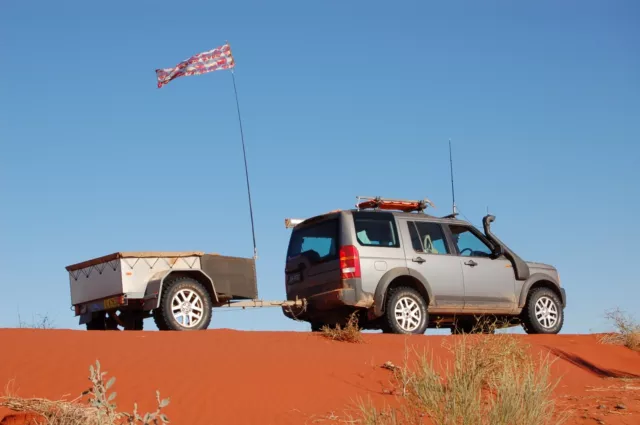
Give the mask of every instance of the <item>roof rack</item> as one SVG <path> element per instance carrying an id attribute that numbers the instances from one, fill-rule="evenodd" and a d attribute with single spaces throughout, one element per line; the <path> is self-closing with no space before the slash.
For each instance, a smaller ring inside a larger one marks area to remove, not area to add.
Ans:
<path id="1" fill-rule="evenodd" d="M 429 200 L 425 198 L 424 200 L 410 200 L 392 199 L 377 197 L 371 197 L 357 196 L 356 208 L 359 210 L 364 209 L 389 210 L 398 210 L 404 212 L 422 212 L 429 206 L 435 208 L 435 205 Z"/>

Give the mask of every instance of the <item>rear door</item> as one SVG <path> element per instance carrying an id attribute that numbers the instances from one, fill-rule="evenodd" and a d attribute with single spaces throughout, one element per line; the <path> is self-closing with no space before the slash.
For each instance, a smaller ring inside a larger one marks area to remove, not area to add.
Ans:
<path id="1" fill-rule="evenodd" d="M 464 276 L 465 296 L 465 310 L 472 312 L 510 312 L 516 305 L 515 293 L 515 275 L 510 261 L 504 257 L 492 258 L 492 249 L 480 232 L 470 226 L 449 224 L 448 226 Z"/>
<path id="2" fill-rule="evenodd" d="M 436 304 L 436 309 L 441 312 L 461 310 L 464 305 L 464 286 L 463 275 L 459 259 L 448 244 L 442 225 L 434 222 L 401 218 L 399 221 L 404 241 L 408 241 L 404 245 L 404 250 L 408 266 L 412 274 L 422 276 L 430 285 Z"/>
<path id="3" fill-rule="evenodd" d="M 359 253 L 361 268 L 362 287 L 363 291 L 374 294 L 381 277 L 390 270 L 400 267 L 406 269 L 406 261 L 395 219 L 392 213 L 384 212 L 354 211 L 352 214 L 354 235 L 348 235 L 351 239 L 355 238 L 355 244 Z"/>
<path id="4" fill-rule="evenodd" d="M 305 225 L 294 228 L 290 238 L 285 269 L 286 290 L 288 299 L 293 299 L 297 296 L 301 298 L 305 298 L 340 288 L 341 280 L 339 257 L 339 245 L 340 224 L 337 213 L 332 215 L 315 220 Z"/>

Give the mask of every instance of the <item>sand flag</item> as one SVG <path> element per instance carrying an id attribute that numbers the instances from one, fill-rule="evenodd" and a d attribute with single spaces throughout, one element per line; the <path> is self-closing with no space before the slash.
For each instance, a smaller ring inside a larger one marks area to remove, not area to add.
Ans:
<path id="1" fill-rule="evenodd" d="M 254 259 L 257 259 L 257 249 L 250 186 L 243 130 L 234 71 L 235 63 L 229 43 L 227 41 L 225 44 L 209 51 L 197 54 L 181 62 L 173 68 L 157 69 L 156 71 L 158 88 L 161 88 L 177 77 L 199 75 L 220 70 L 231 70 L 234 91 L 238 116 L 244 161 L 245 173 L 249 205 L 253 243 Z"/>
<path id="2" fill-rule="evenodd" d="M 228 43 L 209 51 L 197 54 L 181 62 L 173 68 L 157 69 L 156 72 L 158 83 L 158 88 L 162 87 L 174 79 L 179 77 L 186 76 L 199 75 L 214 71 L 232 69 L 235 65 L 234 59 L 232 55 L 230 46 Z"/>

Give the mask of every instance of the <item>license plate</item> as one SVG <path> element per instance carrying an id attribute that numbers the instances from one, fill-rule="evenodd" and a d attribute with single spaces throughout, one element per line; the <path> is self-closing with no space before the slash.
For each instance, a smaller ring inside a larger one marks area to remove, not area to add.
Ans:
<path id="1" fill-rule="evenodd" d="M 121 303 L 119 295 L 118 297 L 114 297 L 106 299 L 103 301 L 104 309 L 111 309 L 119 307 Z"/>
<path id="2" fill-rule="evenodd" d="M 295 273 L 293 273 L 288 276 L 288 284 L 293 284 L 301 281 L 301 273 L 299 272 Z"/>

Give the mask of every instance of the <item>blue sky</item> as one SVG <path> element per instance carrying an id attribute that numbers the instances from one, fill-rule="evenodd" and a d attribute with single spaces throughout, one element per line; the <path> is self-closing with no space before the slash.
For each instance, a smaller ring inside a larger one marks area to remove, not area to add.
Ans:
<path id="1" fill-rule="evenodd" d="M 236 75 L 243 118 L 257 230 L 259 293 L 264 299 L 284 299 L 283 267 L 289 233 L 283 226 L 284 217 L 303 217 L 353 205 L 356 195 L 432 199 L 439 215 L 449 213 L 451 202 L 447 139 L 453 140 L 457 203 L 465 216 L 478 225 L 487 208 L 498 217 L 493 230 L 524 258 L 557 265 L 568 296 L 564 334 L 608 329 L 603 313 L 614 306 L 639 315 L 640 283 L 635 267 L 639 254 L 640 226 L 629 223 L 640 208 L 638 181 L 640 174 L 640 4 L 633 1 L 442 2 L 426 1 L 221 2 L 24 2 L 4 0 L 0 5 L 0 300 L 0 326 L 11 327 L 45 314 L 59 327 L 80 329 L 70 309 L 69 286 L 65 265 L 121 250 L 198 250 L 251 257 L 252 246 L 240 141 L 230 72 L 225 71 L 176 80 L 157 90 L 154 69 L 169 67 L 194 54 L 230 41 L 237 64 Z M 258 311 L 215 312 L 211 328 L 303 330 L 308 327 L 286 319 L 277 308 Z"/>

